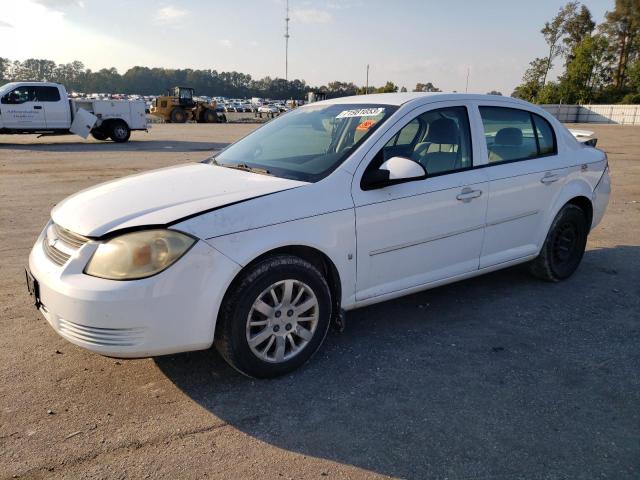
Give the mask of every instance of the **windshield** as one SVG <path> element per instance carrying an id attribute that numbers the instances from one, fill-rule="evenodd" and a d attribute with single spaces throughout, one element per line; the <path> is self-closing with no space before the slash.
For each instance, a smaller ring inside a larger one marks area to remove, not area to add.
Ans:
<path id="1" fill-rule="evenodd" d="M 0 87 L 0 96 L 4 95 L 6 93 L 10 90 L 15 86 L 18 84 L 16 82 L 12 82 L 10 83 L 5 84 L 1 86 Z"/>
<path id="2" fill-rule="evenodd" d="M 396 110 L 397 106 L 364 104 L 337 104 L 325 105 L 317 104 L 293 110 L 270 122 L 205 162 L 217 165 L 247 169 L 291 179 L 312 182 L 318 181 L 330 173 Z"/>

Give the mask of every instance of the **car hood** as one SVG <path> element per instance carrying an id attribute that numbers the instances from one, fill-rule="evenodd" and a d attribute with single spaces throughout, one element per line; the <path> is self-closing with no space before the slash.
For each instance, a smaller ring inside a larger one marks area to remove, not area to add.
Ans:
<path id="1" fill-rule="evenodd" d="M 190 164 L 147 172 L 104 183 L 77 193 L 60 202 L 52 211 L 52 220 L 66 229 L 84 236 L 98 237 L 117 230 L 141 226 L 166 225 L 201 213 L 260 196 L 301 186 L 307 183 L 206 164 Z"/>

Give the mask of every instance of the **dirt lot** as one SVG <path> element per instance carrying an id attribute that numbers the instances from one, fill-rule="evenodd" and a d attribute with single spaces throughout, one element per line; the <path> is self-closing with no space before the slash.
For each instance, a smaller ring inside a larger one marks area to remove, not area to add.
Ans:
<path id="1" fill-rule="evenodd" d="M 516 268 L 351 312 L 344 334 L 330 333 L 324 347 L 309 365 L 290 376 L 272 381 L 252 381 L 232 371 L 214 351 L 129 361 L 106 358 L 81 350 L 58 337 L 31 305 L 25 290 L 23 268 L 31 247 L 55 203 L 68 194 L 101 181 L 152 168 L 197 160 L 254 129 L 254 125 L 157 125 L 149 134 L 136 132 L 125 146 L 71 138 L 0 137 L 0 335 L 0 478 L 370 478 L 374 477 L 548 479 L 639 478 L 640 462 L 640 127 L 585 126 L 598 132 L 611 163 L 614 192 L 605 221 L 592 233 L 582 266 L 574 277 L 561 284 L 540 283 Z"/>

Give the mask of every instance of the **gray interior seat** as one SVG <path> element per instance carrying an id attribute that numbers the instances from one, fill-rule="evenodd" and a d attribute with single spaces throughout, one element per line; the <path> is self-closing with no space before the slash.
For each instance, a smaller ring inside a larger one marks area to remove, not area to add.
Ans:
<path id="1" fill-rule="evenodd" d="M 418 143 L 414 149 L 413 159 L 417 161 L 423 165 L 429 174 L 433 174 L 453 170 L 457 167 L 459 144 L 459 136 L 458 125 L 454 120 L 447 118 L 440 118 L 430 123 L 427 135 L 423 142 Z M 434 152 L 433 146 L 437 146 Z M 455 148 L 456 151 L 450 151 Z M 442 151 L 447 148 L 448 151 Z"/>
<path id="2" fill-rule="evenodd" d="M 489 161 L 492 162 L 507 160 L 518 159 L 523 157 L 523 136 L 522 132 L 519 128 L 511 127 L 500 129 L 496 134 L 493 145 L 489 147 Z"/>

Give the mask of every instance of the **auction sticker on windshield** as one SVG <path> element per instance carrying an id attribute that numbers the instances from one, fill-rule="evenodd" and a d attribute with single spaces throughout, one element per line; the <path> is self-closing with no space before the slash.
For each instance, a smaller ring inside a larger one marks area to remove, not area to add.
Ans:
<path id="1" fill-rule="evenodd" d="M 336 118 L 345 118 L 358 117 L 373 116 L 377 116 L 384 113 L 385 108 L 380 107 L 378 108 L 365 108 L 361 109 L 345 110 L 338 114 Z"/>

